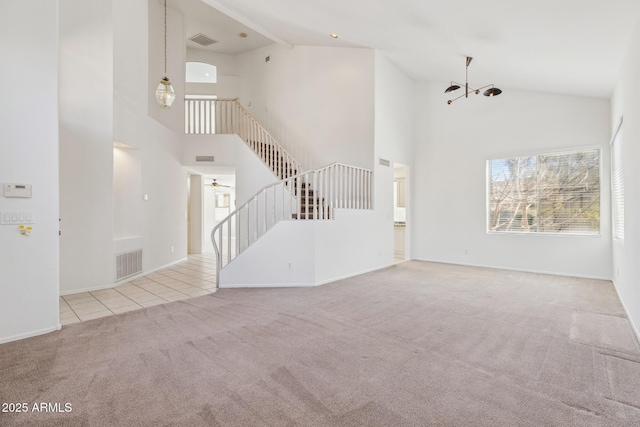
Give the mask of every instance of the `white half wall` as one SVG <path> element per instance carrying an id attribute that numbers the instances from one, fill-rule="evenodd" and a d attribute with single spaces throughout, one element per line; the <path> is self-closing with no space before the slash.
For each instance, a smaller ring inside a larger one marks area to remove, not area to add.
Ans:
<path id="1" fill-rule="evenodd" d="M 358 210 L 334 209 L 334 219 L 329 221 L 316 221 L 315 226 L 315 284 L 322 284 L 364 273 L 389 266 L 393 263 L 393 255 L 388 256 L 388 252 L 392 251 L 393 247 L 387 247 L 387 240 L 381 237 L 386 236 L 386 231 L 377 227 L 377 213 L 372 210 Z M 393 241 L 389 244 L 393 246 Z"/>
<path id="2" fill-rule="evenodd" d="M 314 248 L 315 226 L 314 221 L 280 221 L 270 230 L 224 268 L 220 273 L 219 288 L 254 287 L 276 287 L 313 286 L 315 282 L 315 253 Z"/>
<path id="3" fill-rule="evenodd" d="M 15 340 L 56 330 L 59 326 L 58 302 L 59 284 L 59 246 L 58 135 L 58 54 L 57 1 L 24 0 L 19 2 L 2 1 L 0 17 L 0 56 L 3 64 L 0 68 L 0 81 L 4 82 L 0 107 L 0 184 L 13 183 L 32 185 L 32 198 L 7 198 L 0 194 L 0 212 L 32 211 L 35 219 L 30 237 L 21 235 L 17 225 L 0 225 L 0 343 Z"/>
<path id="4" fill-rule="evenodd" d="M 611 102 L 611 136 L 621 116 L 624 117 L 623 153 L 624 159 L 625 211 L 625 233 L 624 240 L 613 240 L 613 267 L 614 275 L 613 280 L 619 295 L 625 307 L 637 335 L 640 340 L 640 265 L 638 261 L 640 257 L 640 226 L 636 220 L 640 214 L 640 170 L 637 166 L 637 161 L 640 157 L 640 99 L 636 96 L 640 91 L 640 81 L 638 77 L 640 73 L 640 19 L 634 28 L 615 90 Z"/>
<path id="5" fill-rule="evenodd" d="M 611 278 L 610 172 L 609 167 L 610 112 L 608 100 L 543 94 L 504 89 L 504 94 L 495 98 L 476 96 L 447 105 L 447 95 L 442 93 L 447 84 L 421 83 L 418 87 L 415 112 L 416 138 L 414 154 L 412 255 L 414 259 L 607 279 Z M 596 146 L 602 148 L 601 191 L 601 236 L 487 234 L 486 161 L 490 159 L 543 153 L 575 148 Z"/>
<path id="6" fill-rule="evenodd" d="M 333 220 L 306 221 L 285 220 L 279 222 L 270 230 L 224 268 L 220 274 L 220 288 L 247 287 L 274 287 L 313 286 L 322 284 L 389 266 L 392 262 L 385 262 L 382 256 L 382 249 L 379 245 L 380 239 L 373 230 L 375 223 L 375 213 L 370 210 L 357 210 L 335 209 Z"/>

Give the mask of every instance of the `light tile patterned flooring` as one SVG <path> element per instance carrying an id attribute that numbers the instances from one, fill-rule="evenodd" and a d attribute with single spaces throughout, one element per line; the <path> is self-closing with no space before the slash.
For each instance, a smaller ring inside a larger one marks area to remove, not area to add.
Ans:
<path id="1" fill-rule="evenodd" d="M 149 274 L 116 287 L 108 289 L 61 296 L 59 301 L 60 307 L 60 322 L 65 325 L 131 311 L 155 305 L 205 295 L 216 291 L 215 276 L 215 255 L 206 253 L 195 255 L 189 255 L 188 260 Z"/>

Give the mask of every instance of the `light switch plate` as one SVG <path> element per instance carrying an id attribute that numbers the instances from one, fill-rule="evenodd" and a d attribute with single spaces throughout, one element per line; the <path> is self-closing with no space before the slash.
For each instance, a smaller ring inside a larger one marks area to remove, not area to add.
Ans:
<path id="1" fill-rule="evenodd" d="M 33 211 L 2 211 L 0 214 L 0 225 L 11 225 L 34 224 L 34 216 Z"/>

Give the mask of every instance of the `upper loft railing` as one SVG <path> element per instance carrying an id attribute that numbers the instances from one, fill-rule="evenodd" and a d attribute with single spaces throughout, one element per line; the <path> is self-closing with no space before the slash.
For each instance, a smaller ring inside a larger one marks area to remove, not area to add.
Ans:
<path id="1" fill-rule="evenodd" d="M 217 267 L 216 271 L 218 284 L 220 271 L 229 263 L 254 243 L 276 224 L 284 220 L 333 220 L 335 208 L 356 209 L 372 209 L 372 171 L 339 163 L 335 163 L 323 168 L 289 177 L 265 187 L 218 224 L 212 231 L 211 237 L 216 255 Z"/>
<path id="2" fill-rule="evenodd" d="M 185 99 L 185 134 L 238 134 L 245 142 L 272 171 L 278 178 L 283 179 L 301 173 L 302 169 L 300 165 L 275 139 L 263 126 L 259 124 L 241 104 L 238 99 Z"/>

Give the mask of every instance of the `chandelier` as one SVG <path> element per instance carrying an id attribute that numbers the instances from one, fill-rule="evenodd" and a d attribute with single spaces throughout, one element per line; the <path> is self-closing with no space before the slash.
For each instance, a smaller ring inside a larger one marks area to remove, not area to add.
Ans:
<path id="1" fill-rule="evenodd" d="M 468 68 L 473 58 L 471 57 L 466 57 L 466 64 L 465 85 L 464 83 L 465 92 L 459 96 L 453 99 L 448 100 L 447 103 L 450 104 L 454 101 L 462 97 L 468 98 L 470 93 L 479 94 L 482 89 L 488 88 L 483 94 L 484 96 L 491 97 L 496 96 L 502 93 L 502 90 L 497 88 L 492 84 L 488 85 L 475 89 L 469 87 L 468 80 Z M 460 89 L 462 85 L 458 83 L 452 81 L 450 86 L 445 90 L 445 93 L 449 93 Z"/>

